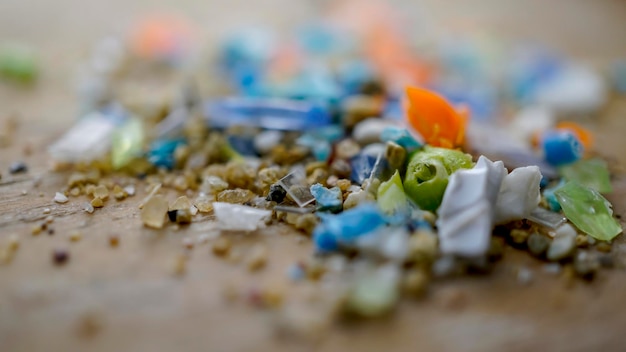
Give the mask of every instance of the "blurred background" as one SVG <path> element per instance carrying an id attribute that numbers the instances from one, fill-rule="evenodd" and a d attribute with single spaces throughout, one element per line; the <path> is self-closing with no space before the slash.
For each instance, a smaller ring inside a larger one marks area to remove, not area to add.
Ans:
<path id="1" fill-rule="evenodd" d="M 354 15 L 340 11 L 348 3 L 352 10 L 368 2 L 356 0 L 107 0 L 81 1 L 77 0 L 0 0 L 0 45 L 16 43 L 31 49 L 37 61 L 39 76 L 34 84 L 26 86 L 0 80 L 0 122 L 7 116 L 17 116 L 22 123 L 17 135 L 42 153 L 31 158 L 34 171 L 46 171 L 46 147 L 72 125 L 81 114 L 77 90 L 81 69 L 101 39 L 110 36 L 131 42 L 139 23 L 155 14 L 171 16 L 181 20 L 190 34 L 191 59 L 182 69 L 186 72 L 196 72 L 200 85 L 221 79 L 211 71 L 214 57 L 225 37 L 240 27 L 269 28 L 282 40 L 293 36 L 297 28 L 331 14 L 339 22 Z M 523 292 L 516 286 L 477 280 L 469 294 L 474 307 L 464 314 L 444 313 L 428 304 L 414 306 L 402 305 L 396 320 L 380 322 L 358 328 L 351 326 L 330 333 L 331 337 L 319 348 L 327 350 L 381 350 L 397 344 L 409 351 L 418 345 L 427 350 L 516 350 L 511 343 L 525 343 L 525 351 L 532 347 L 574 350 L 606 344 L 615 347 L 621 342 L 614 330 L 624 324 L 623 313 L 606 318 L 610 313 L 622 311 L 613 304 L 621 301 L 622 284 L 597 291 L 572 294 L 554 289 L 555 283 L 542 282 Z M 626 0 L 391 0 L 384 3 L 397 10 L 390 21 L 414 51 L 428 59 L 445 57 L 445 50 L 467 41 L 487 58 L 504 57 L 516 48 L 529 46 L 581 64 L 591 69 L 612 88 L 615 64 L 626 59 Z M 110 258 L 95 256 L 95 263 L 106 269 L 99 281 L 86 274 L 87 297 L 76 306 L 88 307 L 102 295 L 102 309 L 113 307 L 106 330 L 95 350 L 109 351 L 122 345 L 129 350 L 155 350 L 200 349 L 210 342 L 226 350 L 275 350 L 264 317 L 242 309 L 224 306 L 215 287 L 206 285 L 221 274 L 214 267 L 198 273 L 183 284 L 162 279 L 163 268 L 150 268 L 133 258 L 145 280 L 137 283 L 121 264 L 110 266 Z M 0 349 L 10 337 L 11 346 L 28 351 L 54 346 L 53 350 L 80 350 L 88 345 L 64 335 L 69 324 L 77 312 L 68 281 L 50 279 L 41 283 L 21 286 L 12 311 L 0 303 Z M 596 149 L 610 159 L 625 162 L 626 100 L 610 88 L 605 104 L 592 114 L 583 113 L 579 120 L 598 135 Z M 158 96 L 173 89 L 170 81 L 143 74 L 143 94 Z M 306 252 L 302 247 L 279 246 L 287 256 L 276 261 L 287 263 Z M 7 164 L 18 153 L 17 148 L 0 149 L 0 159 Z M 123 276 L 125 281 L 102 292 L 98 283 Z M 584 314 L 564 307 L 563 302 L 591 305 Z M 604 302 L 588 299 L 600 297 L 613 287 L 615 293 Z M 146 246 L 151 260 L 164 253 Z M 296 345 L 301 350 L 314 350 L 320 345 Z M 626 205 L 616 202 L 616 212 L 622 215 Z M 572 335 L 582 336 L 583 342 L 574 344 Z M 76 268 L 72 278 L 81 277 L 81 268 Z M 548 314 L 539 302 L 554 308 Z M 491 70 L 490 61 L 478 61 Z M 50 288 L 50 296 L 38 295 Z M 19 278 L 20 272 L 15 271 L 13 278 Z M 275 271 L 266 275 L 284 275 Z M 42 268 L 36 263 L 29 268 Z"/>

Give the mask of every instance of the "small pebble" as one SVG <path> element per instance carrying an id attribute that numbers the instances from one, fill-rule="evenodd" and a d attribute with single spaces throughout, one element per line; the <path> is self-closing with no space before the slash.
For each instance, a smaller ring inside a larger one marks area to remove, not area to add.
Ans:
<path id="1" fill-rule="evenodd" d="M 9 168 L 9 173 L 12 174 L 24 173 L 28 172 L 28 168 L 26 164 L 24 162 L 18 161 L 12 163 Z"/>
<path id="2" fill-rule="evenodd" d="M 389 166 L 395 169 L 401 168 L 404 164 L 407 154 L 406 149 L 395 143 L 390 141 L 391 142 L 387 142 L 386 147 L 385 155 L 389 164 Z"/>
<path id="3" fill-rule="evenodd" d="M 69 240 L 72 242 L 78 242 L 82 239 L 82 235 L 81 233 L 77 231 L 74 231 L 69 234 Z"/>
<path id="4" fill-rule="evenodd" d="M 20 245 L 20 241 L 18 236 L 15 234 L 11 234 L 13 235 L 10 235 L 8 240 L 7 247 L 9 250 L 13 252 L 19 249 Z"/>
<path id="5" fill-rule="evenodd" d="M 49 228 L 47 231 L 48 235 L 52 236 L 53 235 L 55 234 L 55 230 L 53 228 Z"/>
<path id="6" fill-rule="evenodd" d="M 268 253 L 266 246 L 259 244 L 253 247 L 250 254 L 248 258 L 247 264 L 249 271 L 254 271 L 258 270 L 262 268 L 266 265 L 267 261 Z"/>
<path id="7" fill-rule="evenodd" d="M 530 284 L 533 280 L 534 276 L 533 272 L 529 269 L 524 267 L 520 267 L 517 271 L 517 279 L 518 283 L 522 285 L 526 285 Z"/>
<path id="8" fill-rule="evenodd" d="M 42 231 L 43 230 L 41 225 L 39 224 L 35 225 L 34 225 L 31 230 L 31 234 L 35 236 L 40 234 Z"/>
<path id="9" fill-rule="evenodd" d="M 44 214 L 50 214 L 51 210 L 50 208 L 44 208 L 43 213 Z"/>
<path id="10" fill-rule="evenodd" d="M 557 275 L 561 273 L 562 269 L 561 265 L 557 263 L 549 263 L 544 265 L 543 266 L 543 271 L 549 274 Z"/>
<path id="11" fill-rule="evenodd" d="M 587 235 L 579 234 L 576 237 L 576 246 L 579 247 L 587 247 L 589 244 L 587 240 Z"/>
<path id="12" fill-rule="evenodd" d="M 217 238 L 213 243 L 212 248 L 213 253 L 218 256 L 225 256 L 230 251 L 232 244 L 230 240 L 226 237 L 221 237 Z"/>
<path id="13" fill-rule="evenodd" d="M 180 254 L 174 259 L 173 266 L 173 274 L 176 276 L 181 276 L 185 274 L 186 273 L 188 257 L 184 254 Z"/>
<path id="14" fill-rule="evenodd" d="M 109 246 L 114 248 L 119 246 L 120 238 L 121 237 L 117 234 L 109 234 L 108 238 Z"/>
<path id="15" fill-rule="evenodd" d="M 538 233 L 534 233 L 529 236 L 527 243 L 528 249 L 533 255 L 540 257 L 544 255 L 548 249 L 550 245 L 550 239 L 547 237 Z"/>
<path id="16" fill-rule="evenodd" d="M 54 217 L 51 215 L 48 216 L 44 219 L 45 223 L 49 224 L 54 222 Z"/>
<path id="17" fill-rule="evenodd" d="M 53 251 L 52 260 L 53 258 L 53 263 L 57 265 L 64 265 L 69 259 L 69 253 L 67 250 L 63 249 L 57 249 Z"/>
<path id="18" fill-rule="evenodd" d="M 607 242 L 603 241 L 600 241 L 595 247 L 598 251 L 607 253 L 611 252 L 611 244 Z"/>
<path id="19" fill-rule="evenodd" d="M 558 261 L 570 257 L 574 252 L 576 248 L 576 231 L 568 224 L 564 224 L 558 229 L 556 234 L 553 240 L 548 249 L 547 254 L 547 258 L 552 261 Z M 568 227 L 570 228 L 561 229 L 564 227 Z"/>
<path id="20" fill-rule="evenodd" d="M 529 236 L 529 235 L 528 231 L 523 230 L 519 229 L 514 229 L 510 231 L 509 235 L 512 242 L 516 245 L 523 245 L 527 240 Z"/>
<path id="21" fill-rule="evenodd" d="M 69 202 L 68 201 L 68 197 L 63 194 L 57 191 L 53 199 L 56 203 L 60 203 L 61 204 Z"/>
<path id="22" fill-rule="evenodd" d="M 99 198 L 104 201 L 105 200 L 107 200 L 109 196 L 109 192 L 108 188 L 104 185 L 99 185 L 94 189 L 93 194 L 94 198 Z"/>
<path id="23" fill-rule="evenodd" d="M 102 199 L 97 197 L 93 199 L 90 204 L 93 208 L 102 208 L 104 205 L 104 203 Z"/>
<path id="24" fill-rule="evenodd" d="M 337 144 L 336 149 L 336 154 L 337 158 L 347 160 L 355 156 L 360 152 L 361 148 L 357 142 L 351 139 L 345 139 Z"/>
<path id="25" fill-rule="evenodd" d="M 425 293 L 428 286 L 428 275 L 422 270 L 411 270 L 405 275 L 403 285 L 405 291 L 411 295 L 417 297 L 421 296 Z"/>
<path id="26" fill-rule="evenodd" d="M 576 255 L 574 261 L 574 270 L 578 276 L 584 279 L 588 280 L 592 280 L 600 266 L 600 264 L 595 256 L 586 251 L 579 251 Z"/>

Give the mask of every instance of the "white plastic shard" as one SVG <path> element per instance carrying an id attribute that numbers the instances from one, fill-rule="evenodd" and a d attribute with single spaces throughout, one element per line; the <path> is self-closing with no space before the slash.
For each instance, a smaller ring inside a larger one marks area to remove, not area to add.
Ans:
<path id="1" fill-rule="evenodd" d="M 540 201 L 540 184 L 542 177 L 540 170 L 537 166 L 528 166 L 515 169 L 505 177 L 501 185 L 496 206 L 495 219 L 495 224 L 501 224 L 516 220 L 525 219 L 529 217 L 532 211 L 536 209 Z"/>
<path id="2" fill-rule="evenodd" d="M 439 231 L 440 250 L 445 254 L 452 254 L 467 257 L 476 257 L 484 255 L 488 251 L 493 225 L 493 221 L 495 212 L 494 208 L 502 181 L 506 175 L 506 169 L 501 161 L 493 162 L 482 155 L 472 170 L 458 170 L 450 178 L 439 210 L 437 224 Z"/>
<path id="3" fill-rule="evenodd" d="M 270 217 L 272 213 L 270 210 L 264 210 L 242 205 L 219 202 L 214 202 L 213 205 L 218 227 L 223 230 L 240 231 L 253 231 L 265 225 L 263 221 L 266 218 Z"/>
<path id="4" fill-rule="evenodd" d="M 113 120 L 98 112 L 93 112 L 82 119 L 67 132 L 57 141 L 49 147 L 49 152 L 55 160 L 65 162 L 91 161 L 104 155 L 111 148 L 111 138 L 116 125 Z"/>

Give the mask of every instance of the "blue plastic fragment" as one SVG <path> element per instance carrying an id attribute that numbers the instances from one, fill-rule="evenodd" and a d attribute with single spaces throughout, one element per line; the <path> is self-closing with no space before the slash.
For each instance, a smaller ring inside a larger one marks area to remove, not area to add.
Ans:
<path id="1" fill-rule="evenodd" d="M 169 170 L 173 169 L 175 163 L 174 152 L 178 146 L 185 144 L 185 139 L 171 139 L 169 140 L 158 140 L 152 143 L 148 152 L 147 153 L 147 158 L 149 162 L 157 167 L 165 168 Z"/>
<path id="2" fill-rule="evenodd" d="M 227 140 L 231 147 L 238 153 L 245 156 L 258 156 L 257 150 L 254 145 L 254 135 L 228 135 Z"/>
<path id="3" fill-rule="evenodd" d="M 409 152 L 421 148 L 422 144 L 417 141 L 409 132 L 407 129 L 393 126 L 388 126 L 382 131 L 380 139 L 385 142 L 392 141 L 403 147 Z"/>
<path id="4" fill-rule="evenodd" d="M 341 84 L 345 94 L 350 95 L 359 93 L 362 87 L 367 83 L 376 79 L 376 74 L 371 64 L 362 60 L 353 60 L 339 67 L 338 74 L 338 78 Z"/>
<path id="5" fill-rule="evenodd" d="M 310 148 L 313 155 L 318 161 L 327 161 L 330 156 L 332 147 L 330 142 L 324 139 L 316 137 L 315 135 L 306 133 L 299 137 L 296 141 L 297 144 L 305 147 Z"/>
<path id="6" fill-rule="evenodd" d="M 232 97 L 206 102 L 205 111 L 209 124 L 216 128 L 226 128 L 231 126 L 240 125 L 279 130 L 304 130 L 326 126 L 331 124 L 332 120 L 327 110 L 316 104 L 310 102 L 287 99 L 272 99 L 248 97 Z"/>
<path id="7" fill-rule="evenodd" d="M 311 186 L 310 189 L 311 194 L 316 198 L 317 211 L 326 211 L 334 213 L 338 212 L 342 210 L 343 206 L 342 192 L 338 187 L 334 187 L 330 189 L 327 188 L 318 183 Z"/>
<path id="8" fill-rule="evenodd" d="M 369 178 L 371 174 L 377 159 L 375 156 L 367 155 L 362 153 L 357 155 L 350 159 L 351 171 L 350 177 L 352 181 L 361 184 L 367 179 Z"/>
<path id="9" fill-rule="evenodd" d="M 577 138 L 571 131 L 559 130 L 557 131 L 551 131 L 544 134 L 542 143 L 546 161 L 555 166 L 570 164 L 580 159 L 583 153 L 583 146 Z"/>
<path id="10" fill-rule="evenodd" d="M 336 215 L 320 214 L 321 222 L 315 229 L 313 233 L 313 241 L 318 251 L 323 252 L 329 252 L 338 250 L 340 245 L 351 245 L 360 237 L 377 229 L 386 224 L 386 219 L 377 207 L 372 204 L 363 204 Z"/>
<path id="11" fill-rule="evenodd" d="M 303 279 L 304 279 L 306 273 L 305 273 L 304 269 L 301 264 L 297 263 L 289 266 L 287 270 L 287 275 L 291 281 L 299 281 Z"/>

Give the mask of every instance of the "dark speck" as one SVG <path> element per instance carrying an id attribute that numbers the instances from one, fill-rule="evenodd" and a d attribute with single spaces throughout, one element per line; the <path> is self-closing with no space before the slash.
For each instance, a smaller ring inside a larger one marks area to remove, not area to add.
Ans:
<path id="1" fill-rule="evenodd" d="M 25 173 L 28 171 L 28 167 L 27 166 L 24 162 L 18 161 L 13 163 L 12 163 L 9 168 L 10 175 L 11 174 Z"/>
<path id="2" fill-rule="evenodd" d="M 53 253 L 53 262 L 57 265 L 62 265 L 66 263 L 69 259 L 69 253 L 64 249 L 56 249 Z"/>
<path id="3" fill-rule="evenodd" d="M 177 214 L 178 211 L 176 210 L 172 210 L 167 212 L 168 217 L 171 222 L 176 222 Z"/>

